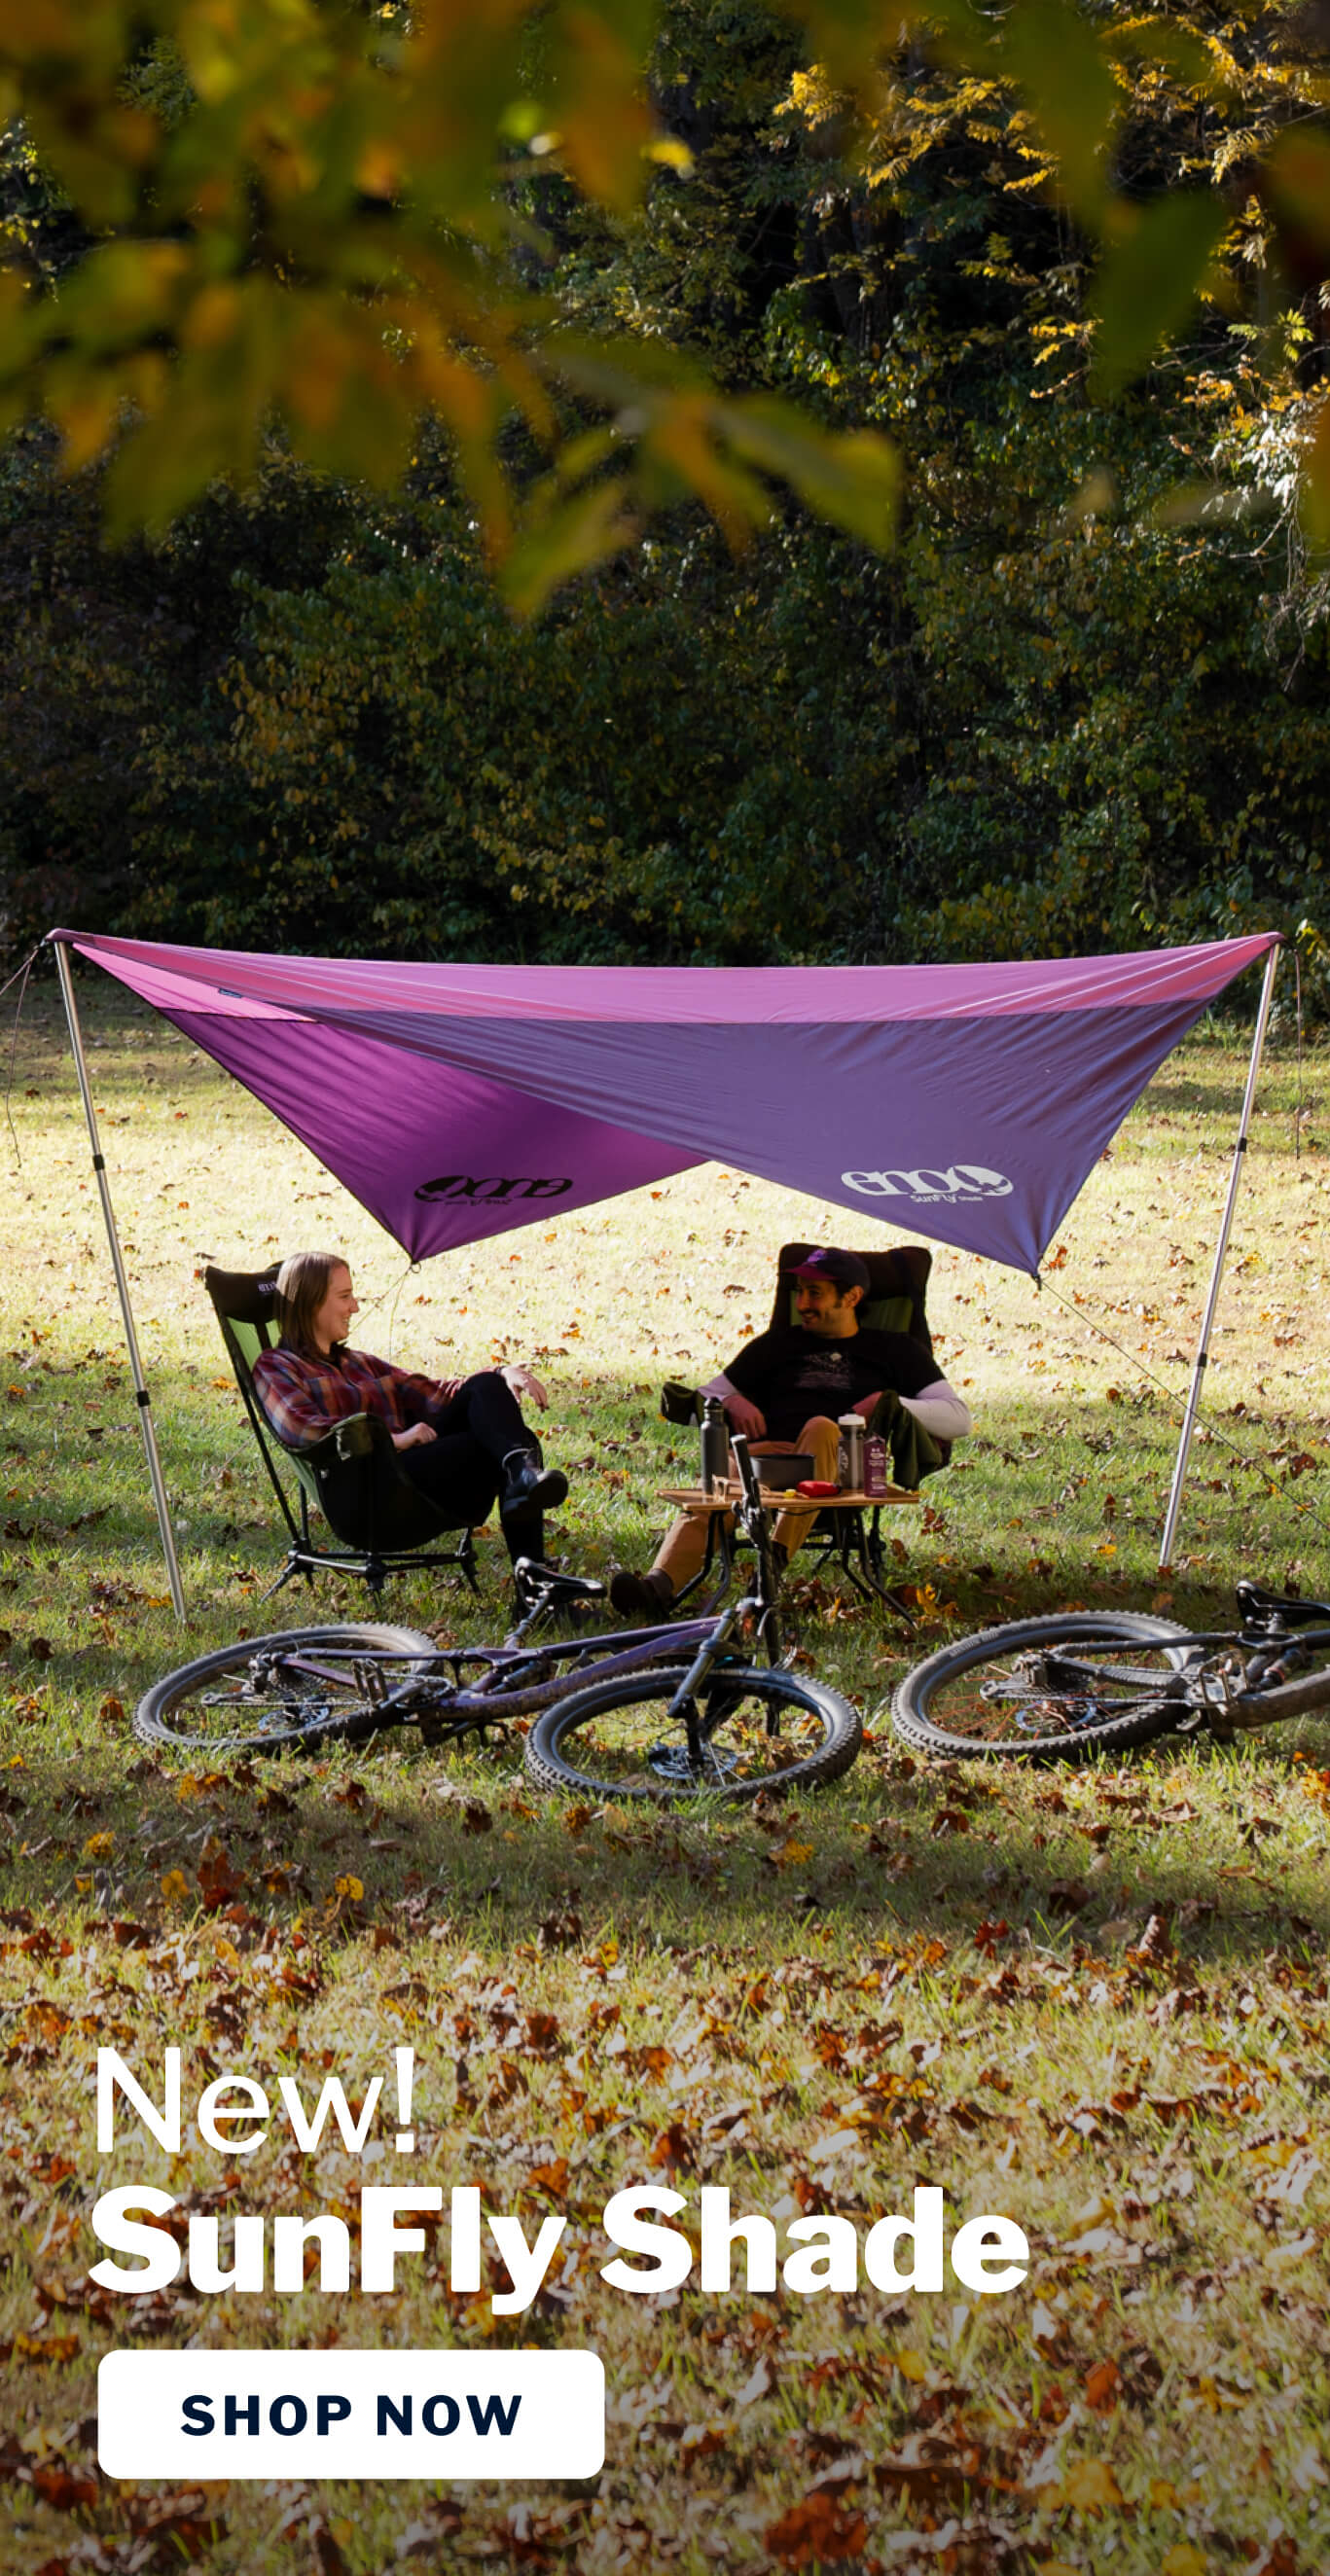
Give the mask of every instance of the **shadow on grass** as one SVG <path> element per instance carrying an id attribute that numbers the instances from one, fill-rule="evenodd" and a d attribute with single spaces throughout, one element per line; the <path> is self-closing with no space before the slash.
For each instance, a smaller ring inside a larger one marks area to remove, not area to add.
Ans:
<path id="1" fill-rule="evenodd" d="M 1107 1924 L 1109 1953 L 1140 1939 L 1151 1913 L 1176 1926 L 1177 1952 L 1198 1964 L 1255 1963 L 1280 1947 L 1311 1969 L 1330 1942 L 1330 1888 L 1306 1843 L 1290 1866 L 1291 1818 L 1261 1813 L 1248 1768 L 1230 1753 L 1160 1743 L 1116 1765 L 1074 1770 L 915 1764 L 884 1733 L 869 1742 L 855 1770 L 832 1789 L 772 1803 L 759 1819 L 746 1808 L 603 1807 L 539 1798 L 524 1782 L 518 1738 L 453 1759 L 410 1743 L 404 1729 L 317 1757 L 171 1761 L 126 1738 L 94 1746 L 72 1764 L 24 1728 L 21 1767 L 8 1773 L 9 1901 L 47 1918 L 65 1911 L 130 1951 L 177 1931 L 217 1930 L 242 1948 L 275 1934 L 376 1950 L 446 1934 L 504 1961 L 522 1945 L 590 1944 L 610 1928 L 630 1946 L 778 1955 L 880 1943 L 997 1941 L 1072 1958 L 1094 1950 Z"/>

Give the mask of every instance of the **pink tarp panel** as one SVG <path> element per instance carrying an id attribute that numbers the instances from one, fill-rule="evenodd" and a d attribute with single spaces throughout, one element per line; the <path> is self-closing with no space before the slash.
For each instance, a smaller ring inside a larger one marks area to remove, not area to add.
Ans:
<path id="1" fill-rule="evenodd" d="M 963 966 L 743 969 L 544 967 L 394 963 L 245 954 L 57 932 L 154 1006 L 265 1103 L 416 1258 L 619 1193 L 713 1158 L 906 1231 L 937 1237 L 1032 1272 L 1098 1156 L 1160 1062 L 1229 983 L 1276 944 L 1273 935 L 1121 956 Z"/>

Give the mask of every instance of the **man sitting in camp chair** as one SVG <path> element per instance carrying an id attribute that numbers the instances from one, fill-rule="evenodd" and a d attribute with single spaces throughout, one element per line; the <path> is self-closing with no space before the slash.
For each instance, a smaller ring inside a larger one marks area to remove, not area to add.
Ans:
<path id="1" fill-rule="evenodd" d="M 973 1429 L 969 1409 L 941 1375 L 929 1353 L 905 1333 L 860 1329 L 856 1311 L 870 1285 L 867 1267 L 854 1253 L 832 1248 L 810 1253 L 795 1272 L 798 1326 L 769 1330 L 747 1343 L 725 1371 L 700 1392 L 721 1399 L 730 1429 L 746 1434 L 756 1451 L 794 1449 L 812 1455 L 815 1478 L 835 1482 L 840 1416 L 853 1409 L 870 1422 L 885 1398 L 894 1396 L 902 1409 L 936 1440 L 950 1442 Z M 706 1517 L 684 1515 L 674 1523 L 646 1575 L 622 1570 L 611 1579 L 610 1596 L 616 1610 L 661 1615 L 702 1565 L 707 1542 Z M 805 1511 L 778 1515 L 772 1535 L 778 1563 L 789 1561 L 809 1529 L 812 1515 Z"/>

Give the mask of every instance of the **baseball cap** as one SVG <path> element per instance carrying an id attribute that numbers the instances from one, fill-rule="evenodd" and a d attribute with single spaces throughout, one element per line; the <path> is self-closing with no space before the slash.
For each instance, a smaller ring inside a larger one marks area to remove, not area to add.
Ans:
<path id="1" fill-rule="evenodd" d="M 869 1271 L 863 1260 L 851 1252 L 835 1248 L 814 1250 L 794 1269 L 793 1277 L 826 1280 L 841 1288 L 855 1286 L 867 1292 L 870 1285 Z"/>

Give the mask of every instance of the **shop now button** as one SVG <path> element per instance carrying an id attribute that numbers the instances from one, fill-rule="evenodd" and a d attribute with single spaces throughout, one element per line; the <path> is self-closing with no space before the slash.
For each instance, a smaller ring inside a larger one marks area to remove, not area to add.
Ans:
<path id="1" fill-rule="evenodd" d="M 113 2352 L 100 2362 L 98 2461 L 106 2474 L 125 2479 L 324 2477 L 581 2479 L 598 2473 L 604 2460 L 604 2369 L 599 2356 L 588 2351 L 461 2354 L 455 2352 L 334 2349 L 314 2352 L 245 2351 Z"/>

